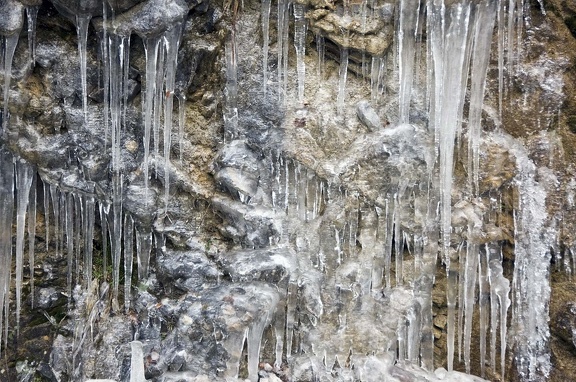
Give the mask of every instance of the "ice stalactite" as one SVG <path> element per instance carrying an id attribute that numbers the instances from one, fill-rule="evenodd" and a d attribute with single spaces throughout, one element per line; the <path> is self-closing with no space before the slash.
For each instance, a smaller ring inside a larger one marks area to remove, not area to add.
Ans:
<path id="1" fill-rule="evenodd" d="M 470 357 L 472 334 L 473 315 L 474 311 L 478 270 L 479 248 L 478 244 L 469 241 L 467 244 L 466 255 L 466 261 L 464 277 L 464 289 L 463 293 L 464 297 L 464 322 L 463 345 L 464 361 L 467 373 L 470 373 L 471 366 L 470 363 Z M 469 232 L 471 232 L 473 228 L 469 226 Z"/>
<path id="2" fill-rule="evenodd" d="M 302 105 L 304 102 L 305 80 L 305 64 L 304 60 L 305 52 L 306 35 L 307 29 L 306 20 L 304 16 L 305 12 L 305 7 L 303 4 L 295 3 L 293 5 L 294 17 L 295 21 L 294 22 L 294 43 L 296 51 L 297 66 L 298 96 L 298 102 Z"/>
<path id="3" fill-rule="evenodd" d="M 78 47 L 80 66 L 80 74 L 82 90 L 82 104 L 85 122 L 86 121 L 88 112 L 87 82 L 87 41 L 88 29 L 92 15 L 76 15 L 76 24 L 78 43 Z"/>
<path id="4" fill-rule="evenodd" d="M 263 71 L 263 94 L 265 98 L 267 93 L 268 71 L 268 64 L 269 42 L 269 24 L 271 5 L 271 0 L 262 0 L 261 11 L 261 19 L 263 39 L 263 49 L 262 47 L 263 55 L 262 61 Z"/>
<path id="5" fill-rule="evenodd" d="M 456 3 L 452 5 L 446 10 L 448 14 L 446 18 L 442 11 L 443 7 L 430 0 L 428 6 L 429 14 L 433 15 L 429 20 L 432 57 L 432 62 L 434 77 L 433 96 L 431 104 L 431 113 L 440 156 L 439 165 L 440 175 L 439 186 L 441 201 L 441 219 L 442 251 L 444 255 L 444 260 L 448 269 L 450 260 L 448 254 L 450 245 L 451 225 L 451 199 L 454 144 L 461 117 L 461 110 L 460 105 L 464 102 L 465 90 L 462 85 L 463 79 L 468 74 L 464 72 L 466 57 L 466 45 L 469 27 L 470 4 L 466 2 L 464 4 Z M 447 27 L 445 35 L 442 31 Z M 445 26 L 447 19 L 449 23 Z"/>
<path id="6" fill-rule="evenodd" d="M 182 31 L 183 24 L 179 21 L 164 33 L 164 43 L 166 50 L 166 66 L 165 89 L 164 112 L 164 167 L 165 213 L 169 212 L 168 211 L 170 183 L 169 176 L 170 168 L 170 160 L 172 133 L 173 118 L 173 105 L 175 86 L 175 81 L 177 62 L 179 44 Z"/>
<path id="7" fill-rule="evenodd" d="M 339 82 L 338 85 L 337 106 L 338 112 L 341 113 L 344 111 L 346 94 L 346 87 L 348 67 L 349 51 L 347 47 L 341 47 L 340 50 Z"/>
<path id="8" fill-rule="evenodd" d="M 36 47 L 36 31 L 37 17 L 40 6 L 27 6 L 26 9 L 27 20 L 28 38 L 29 55 L 32 66 L 36 65 L 35 64 L 35 60 L 36 56 L 35 57 Z"/>
<path id="9" fill-rule="evenodd" d="M 317 70 L 317 75 L 319 78 L 323 78 L 325 63 L 325 38 L 319 33 L 317 33 L 315 37 L 316 47 L 318 57 Z M 322 81 L 319 83 L 322 84 Z"/>
<path id="10" fill-rule="evenodd" d="M 289 14 L 288 12 L 290 4 L 290 0 L 278 0 L 278 7 L 277 31 L 278 39 L 277 48 L 278 60 L 277 67 L 278 89 L 280 102 L 283 102 L 286 95 L 287 82 L 288 54 L 289 19 Z"/>
<path id="11" fill-rule="evenodd" d="M 109 239 L 109 234 L 108 215 L 110 210 L 109 205 L 99 201 L 99 214 L 101 230 L 102 240 L 102 261 L 103 273 L 102 278 L 107 281 L 108 278 L 108 265 Z"/>
<path id="12" fill-rule="evenodd" d="M 146 201 L 148 200 L 149 168 L 149 161 L 151 134 L 153 127 L 154 105 L 160 101 L 156 96 L 157 92 L 156 87 L 156 80 L 158 73 L 158 56 L 161 45 L 161 39 L 158 35 L 144 39 L 144 48 L 146 60 L 145 90 L 143 100 L 144 129 L 143 144 L 144 150 L 143 167 L 145 194 Z M 155 132 L 158 127 L 154 127 Z"/>
<path id="13" fill-rule="evenodd" d="M 4 102 L 3 109 L 2 130 L 6 129 L 8 125 L 9 115 L 8 116 L 9 106 L 9 94 L 11 78 L 13 58 L 19 39 L 19 33 L 9 35 L 4 37 L 4 91 L 3 98 Z"/>
<path id="14" fill-rule="evenodd" d="M 123 178 L 121 174 L 120 176 L 115 176 L 112 181 L 113 193 L 112 216 L 113 214 L 112 235 L 111 245 L 112 253 L 112 302 L 114 310 L 119 310 L 119 306 L 118 297 L 120 281 L 120 269 L 122 245 L 123 219 L 122 199 L 123 191 Z"/>
<path id="15" fill-rule="evenodd" d="M 0 177 L 0 249 L 2 254 L 0 262 L 0 343 L 7 341 L 3 329 L 8 329 L 3 327 L 5 321 L 10 314 L 9 303 L 10 280 L 12 257 L 12 221 L 15 201 L 14 198 L 14 168 L 13 157 L 4 147 L 0 147 Z"/>
<path id="16" fill-rule="evenodd" d="M 229 141 L 237 138 L 238 130 L 238 111 L 237 102 L 238 92 L 237 65 L 237 50 L 236 33 L 233 29 L 225 44 L 226 68 L 225 100 L 226 100 L 224 116 L 224 140 Z"/>
<path id="17" fill-rule="evenodd" d="M 35 173 L 32 179 L 32 183 L 30 188 L 30 192 L 28 208 L 28 222 L 27 226 L 28 238 L 28 255 L 30 274 L 34 275 L 35 251 L 36 227 L 36 221 L 37 217 L 36 213 L 37 209 L 36 205 L 37 201 L 37 177 Z M 30 295 L 31 307 L 34 308 L 34 277 L 30 277 Z"/>
<path id="18" fill-rule="evenodd" d="M 66 211 L 65 224 L 67 243 L 67 285 L 68 303 L 71 308 L 72 297 L 73 282 L 74 254 L 74 228 L 75 212 L 79 212 L 74 210 L 75 204 L 74 197 L 72 193 L 68 193 L 65 197 L 66 197 Z"/>
<path id="19" fill-rule="evenodd" d="M 183 93 L 178 96 L 178 143 L 179 157 L 179 161 L 182 166 L 183 163 L 184 141 L 184 133 L 186 121 L 186 95 Z"/>
<path id="20" fill-rule="evenodd" d="M 35 173 L 31 165 L 20 159 L 16 161 L 16 181 L 17 199 L 16 230 L 16 249 L 15 253 L 16 257 L 15 287 L 16 291 L 16 327 L 17 333 L 19 333 L 20 321 L 22 284 L 23 278 L 24 252 L 25 229 L 26 221 L 26 213 L 28 209 L 28 205 L 30 196 L 30 189 L 32 184 L 32 180 Z"/>
<path id="21" fill-rule="evenodd" d="M 89 288 L 92 282 L 93 247 L 94 230 L 95 220 L 95 201 L 93 196 L 84 196 L 81 200 L 83 230 L 84 246 L 84 261 L 83 265 L 84 283 L 86 288 Z"/>
<path id="22" fill-rule="evenodd" d="M 54 234 L 55 250 L 56 256 L 61 255 L 61 247 L 62 243 L 60 241 L 60 192 L 56 185 L 50 184 L 49 189 L 50 187 L 50 195 L 52 203 L 52 209 L 54 220 L 53 227 L 54 225 Z"/>
<path id="23" fill-rule="evenodd" d="M 399 93 L 399 123 L 409 123 L 409 114 L 413 83 L 416 45 L 416 34 L 418 30 L 420 1 L 416 0 L 401 0 L 400 3 L 398 36 L 399 78 L 400 82 Z"/>
<path id="24" fill-rule="evenodd" d="M 142 281 L 148 277 L 148 273 L 152 246 L 152 232 L 148 229 L 140 228 L 140 227 L 136 229 L 136 241 L 138 273 L 138 280 Z"/>
<path id="25" fill-rule="evenodd" d="M 468 125 L 468 172 L 474 192 L 478 194 L 478 182 L 480 162 L 479 161 L 479 150 L 483 103 L 486 77 L 490 56 L 490 49 L 492 38 L 495 18 L 498 4 L 494 1 L 486 0 L 478 4 L 475 17 L 473 34 L 474 36 L 472 54 L 472 67 L 470 79 L 471 83 Z"/>
<path id="26" fill-rule="evenodd" d="M 131 296 L 131 288 L 133 265 L 133 253 L 134 231 L 134 221 L 130 215 L 126 214 L 125 216 L 124 235 L 124 303 L 125 311 L 128 312 L 130 308 Z"/>

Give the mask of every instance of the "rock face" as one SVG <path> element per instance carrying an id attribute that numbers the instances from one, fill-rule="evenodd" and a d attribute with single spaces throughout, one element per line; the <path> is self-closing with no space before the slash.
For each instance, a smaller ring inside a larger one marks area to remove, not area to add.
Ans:
<path id="1" fill-rule="evenodd" d="M 563 1 L 536 2 L 448 1 L 442 6 L 410 0 L 365 2 L 300 1 L 296 2 L 128 0 L 111 2 L 54 0 L 45 2 L 0 0 L 0 34 L 3 44 L 0 174 L 0 251 L 7 254 L 0 264 L 0 330 L 6 380 L 32 381 L 135 380 L 143 366 L 147 381 L 294 381 L 471 380 L 542 381 L 576 380 L 576 304 L 573 277 L 576 271 L 574 162 L 576 142 L 576 5 Z"/>

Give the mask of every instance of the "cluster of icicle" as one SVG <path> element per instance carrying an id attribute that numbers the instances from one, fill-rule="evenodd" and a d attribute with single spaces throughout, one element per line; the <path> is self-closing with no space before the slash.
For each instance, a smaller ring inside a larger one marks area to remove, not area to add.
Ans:
<path id="1" fill-rule="evenodd" d="M 112 190 L 111 200 L 96 200 L 93 194 L 82 194 L 60 188 L 57 184 L 43 182 L 45 227 L 47 248 L 53 242 L 57 256 L 67 256 L 68 272 L 68 295 L 71 300 L 74 285 L 90 286 L 92 278 L 93 233 L 98 211 L 103 243 L 103 273 L 107 272 L 107 253 L 111 252 L 112 284 L 112 295 L 115 308 L 119 309 L 119 298 L 121 259 L 125 259 L 124 269 L 125 279 L 124 303 L 126 311 L 130 306 L 131 285 L 135 243 L 137 247 L 138 275 L 140 280 L 147 278 L 152 241 L 152 227 L 135 227 L 132 217 L 123 211 L 121 137 L 126 118 L 130 48 L 130 31 L 107 30 L 108 25 L 113 25 L 114 17 L 106 17 L 110 12 L 107 2 L 101 3 L 104 21 L 100 35 L 103 66 L 105 143 L 110 145 L 111 154 Z M 168 205 L 170 152 L 171 147 L 177 56 L 183 25 L 182 16 L 161 32 L 142 35 L 146 56 L 146 78 L 142 109 L 145 131 L 143 139 L 144 153 L 143 169 L 146 192 L 148 188 L 150 145 L 153 139 L 155 153 L 158 158 L 161 145 L 160 132 L 163 131 L 163 168 L 165 188 L 165 209 Z M 33 274 L 36 213 L 36 180 L 38 176 L 35 169 L 21 159 L 14 157 L 2 147 L 1 167 L 2 196 L 0 206 L 3 212 L 2 229 L 4 253 L 12 254 L 11 241 L 12 212 L 15 207 L 17 212 L 16 265 L 16 320 L 19 327 L 22 292 L 24 234 L 26 218 L 28 214 L 29 261 L 30 273 Z M 9 126 L 9 96 L 12 63 L 21 30 L 7 30 L 9 26 L 22 24 L 23 6 L 15 0 L 1 3 L 0 9 L 4 20 L 0 20 L 0 30 L 3 36 L 3 54 L 4 71 L 2 131 Z M 86 69 L 88 28 L 95 9 L 85 8 L 80 5 L 74 20 L 77 28 L 82 92 L 82 104 L 86 128 L 90 128 Z M 7 340 L 10 303 L 9 299 L 12 255 L 3 256 L 0 296 L 0 326 L 5 322 L 4 331 L 0 330 L 0 339 Z M 34 65 L 36 17 L 39 9 L 37 5 L 26 7 L 30 61 Z M 180 138 L 183 130 L 185 96 L 181 95 L 179 111 Z M 50 218 L 52 214 L 55 231 L 50 237 Z M 33 277 L 29 278 L 33 295 Z"/>
<path id="2" fill-rule="evenodd" d="M 134 252 L 137 252 L 138 276 L 141 280 L 147 277 L 150 256 L 152 245 L 152 233 L 149 227 L 137 227 L 130 215 L 126 214 L 121 222 L 116 222 L 109 203 L 96 200 L 93 195 L 67 191 L 47 182 L 41 181 L 42 188 L 37 184 L 40 179 L 34 168 L 24 160 L 14 157 L 8 150 L 2 149 L 0 160 L 2 172 L 0 192 L 1 196 L 3 248 L 8 255 L 3 257 L 1 276 L 0 301 L 3 307 L 0 311 L 0 328 L 3 323 L 5 332 L 0 331 L 7 341 L 8 319 L 11 313 L 9 295 L 13 254 L 15 258 L 16 331 L 19 331 L 23 284 L 24 252 L 27 242 L 28 262 L 30 276 L 30 300 L 34 305 L 34 268 L 37 210 L 39 204 L 44 218 L 46 251 L 53 250 L 57 258 L 66 258 L 67 268 L 67 289 L 68 303 L 72 304 L 73 290 L 77 284 L 89 289 L 93 279 L 93 244 L 95 225 L 101 226 L 102 234 L 102 278 L 107 279 L 109 249 L 112 257 L 113 300 L 118 304 L 119 296 L 119 284 L 121 267 L 119 254 L 123 253 L 124 262 L 123 269 L 125 277 L 124 302 L 126 310 L 130 307 L 131 286 Z M 14 211 L 16 212 L 16 237 L 14 250 L 11 239 Z M 53 233 L 49 227 L 54 227 Z M 122 226 L 123 234 L 119 232 Z"/>
<path id="3" fill-rule="evenodd" d="M 469 187 L 463 198 L 472 201 L 479 199 L 479 150 L 482 128 L 482 109 L 493 35 L 496 30 L 500 116 L 506 87 L 505 74 L 511 77 L 521 62 L 522 31 L 526 4 L 523 0 L 475 1 L 464 0 L 447 4 L 440 0 L 398 0 L 395 65 L 399 82 L 399 104 L 398 123 L 410 123 L 411 102 L 415 87 L 425 88 L 425 106 L 428 112 L 428 128 L 435 136 L 437 161 L 429 169 L 430 178 L 427 213 L 432 224 L 409 240 L 402 232 L 398 205 L 411 191 L 403 190 L 387 200 L 386 211 L 377 214 L 387 232 L 379 236 L 384 254 L 383 264 L 372 264 L 372 288 L 382 287 L 380 276 L 384 272 L 386 286 L 391 287 L 390 265 L 392 237 L 396 237 L 396 284 L 401 284 L 402 258 L 399 251 L 407 241 L 420 258 L 417 262 L 433 281 L 437 254 L 442 254 L 447 274 L 448 327 L 448 371 L 453 369 L 457 338 L 459 359 L 463 358 L 467 372 L 471 370 L 470 355 L 474 307 L 478 305 L 480 325 L 480 366 L 482 376 L 488 363 L 495 372 L 498 343 L 500 347 L 500 376 L 504 379 L 507 343 L 507 324 L 508 310 L 512 302 L 510 282 L 503 274 L 501 245 L 497 243 L 477 244 L 473 239 L 464 241 L 458 246 L 454 257 L 450 241 L 452 232 L 452 186 L 455 143 L 463 140 L 464 103 L 468 88 L 470 96 L 467 127 Z M 545 230 L 545 194 L 539 198 L 521 197 L 516 216 L 516 265 L 512 289 L 514 297 L 512 324 L 515 329 L 515 354 L 519 375 L 527 381 L 546 377 L 550 369 L 549 355 L 545 349 L 548 337 L 546 308 L 550 293 L 546 278 L 548 268 L 546 242 L 539 238 Z M 304 38 L 306 32 L 305 5 L 278 0 L 277 77 L 281 102 L 285 102 L 287 81 L 288 27 L 289 10 L 294 9 L 294 37 L 298 86 L 297 101 L 303 104 L 305 87 Z M 409 336 L 404 329 L 397 343 L 407 343 L 408 348 L 400 347 L 399 357 L 432 368 L 431 281 L 415 294 L 426 297 L 422 303 L 418 336 Z M 262 0 L 263 53 L 263 92 L 267 92 L 270 1 Z M 490 205 L 478 221 L 469 221 L 468 236 L 473 237 L 484 224 L 494 224 L 500 208 L 498 197 L 490 200 Z M 519 163 L 527 161 L 521 154 L 517 159 L 520 171 L 515 183 L 523 195 L 544 191 L 534 185 L 533 174 Z M 386 57 L 372 57 L 371 81 L 373 100 L 377 99 L 382 90 L 382 77 L 386 71 Z M 341 46 L 338 100 L 338 109 L 344 109 L 348 56 L 348 48 Z M 288 187 L 289 165 L 278 158 L 273 164 L 278 184 Z M 288 188 L 273 190 L 273 201 L 282 208 L 288 206 Z M 538 318 L 531 317 L 527 307 L 529 295 L 539 296 Z M 416 84 L 416 67 L 423 58 L 426 66 L 425 84 Z M 316 39 L 321 70 L 324 58 L 324 36 L 318 35 Z M 299 167 L 295 167 L 293 181 L 298 180 Z M 489 364 L 487 360 L 487 337 L 490 341 Z M 362 16 L 370 15 L 364 1 Z M 422 32 L 425 28 L 427 37 L 423 43 Z M 440 245 L 430 244 L 436 242 L 440 236 Z"/>

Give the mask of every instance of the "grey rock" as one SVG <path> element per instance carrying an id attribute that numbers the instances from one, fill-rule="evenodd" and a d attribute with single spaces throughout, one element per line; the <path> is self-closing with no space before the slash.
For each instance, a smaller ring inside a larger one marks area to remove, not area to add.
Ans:
<path id="1" fill-rule="evenodd" d="M 371 105 L 369 101 L 363 100 L 357 103 L 356 112 L 359 119 L 370 131 L 373 131 L 381 128 L 382 124 L 380 118 Z"/>
<path id="2" fill-rule="evenodd" d="M 144 38 L 157 35 L 169 29 L 179 22 L 183 20 L 188 11 L 188 6 L 184 1 L 178 0 L 148 0 L 138 4 L 121 14 L 116 16 L 113 20 L 107 20 L 109 31 L 121 36 L 128 36 L 132 33 L 136 33 Z M 97 29 L 101 29 L 103 20 L 95 20 L 94 23 Z"/>
<path id="3" fill-rule="evenodd" d="M 242 170 L 235 168 L 227 168 L 222 169 L 215 174 L 215 179 L 218 184 L 230 193 L 233 197 L 238 198 L 243 202 L 248 202 L 256 194 L 258 186 L 258 179 L 252 174 L 243 172 Z"/>
<path id="4" fill-rule="evenodd" d="M 62 297 L 61 293 L 54 287 L 47 287 L 45 288 L 39 288 L 36 292 L 34 296 L 34 306 L 40 309 L 47 310 L 52 308 L 57 305 L 59 301 Z"/>
<path id="5" fill-rule="evenodd" d="M 19 32 L 22 28 L 24 23 L 23 16 L 24 7 L 21 3 L 15 0 L 0 0 L 0 34 L 5 36 L 12 35 Z"/>

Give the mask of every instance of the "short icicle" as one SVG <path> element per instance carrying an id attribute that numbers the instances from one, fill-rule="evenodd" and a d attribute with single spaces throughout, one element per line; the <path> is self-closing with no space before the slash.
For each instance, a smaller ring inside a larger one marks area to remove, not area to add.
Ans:
<path id="1" fill-rule="evenodd" d="M 28 32 L 28 38 L 29 56 L 32 66 L 35 66 L 35 62 L 36 56 L 35 57 L 36 49 L 36 31 L 37 17 L 40 6 L 26 6 L 26 11 L 28 27 L 27 26 Z"/>

